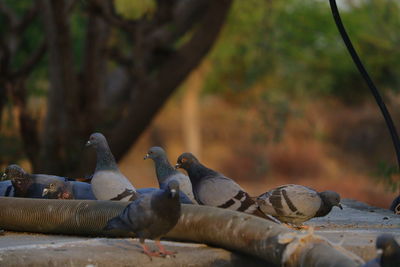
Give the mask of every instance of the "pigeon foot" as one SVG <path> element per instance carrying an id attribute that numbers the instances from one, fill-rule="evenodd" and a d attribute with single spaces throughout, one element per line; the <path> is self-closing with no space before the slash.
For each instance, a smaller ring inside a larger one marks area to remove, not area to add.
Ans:
<path id="1" fill-rule="evenodd" d="M 296 230 L 308 230 L 310 227 L 306 225 L 294 225 L 286 223 L 285 224 L 283 224 L 289 228 Z"/>
<path id="2" fill-rule="evenodd" d="M 177 255 L 177 252 L 171 251 L 166 250 L 164 246 L 161 244 L 159 240 L 155 240 L 157 241 L 155 243 L 156 245 L 159 249 L 159 253 L 164 256 L 171 256 L 169 255 L 174 256 L 176 253 Z"/>

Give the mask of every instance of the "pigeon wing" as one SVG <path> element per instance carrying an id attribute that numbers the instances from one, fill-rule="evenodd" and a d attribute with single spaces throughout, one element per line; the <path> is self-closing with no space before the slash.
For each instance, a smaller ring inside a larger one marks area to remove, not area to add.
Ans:
<path id="1" fill-rule="evenodd" d="M 254 201 L 250 197 L 237 183 L 230 179 L 224 176 L 220 175 L 219 176 L 205 177 L 198 185 L 196 189 L 196 194 L 197 200 L 201 203 L 205 205 L 214 206 L 234 210 L 248 212 L 253 212 L 256 208 Z"/>
<path id="2" fill-rule="evenodd" d="M 108 170 L 106 171 L 97 171 L 94 175 L 91 182 L 92 186 L 92 190 L 96 198 L 102 200 L 107 200 L 114 199 L 125 192 L 129 191 L 136 192 L 136 190 L 126 177 L 119 172 L 115 171 Z M 131 195 L 126 195 L 122 200 L 128 201 L 131 197 Z"/>
<path id="3" fill-rule="evenodd" d="M 321 200 L 319 197 L 317 192 L 309 188 L 303 186 L 297 185 L 285 185 L 274 189 L 258 197 L 257 201 L 260 208 L 264 213 L 276 216 L 307 218 L 313 217 L 318 210 L 321 205 Z"/>

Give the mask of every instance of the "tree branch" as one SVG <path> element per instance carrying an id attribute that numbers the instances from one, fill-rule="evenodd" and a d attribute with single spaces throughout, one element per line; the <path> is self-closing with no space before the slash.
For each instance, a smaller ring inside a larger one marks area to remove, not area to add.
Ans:
<path id="1" fill-rule="evenodd" d="M 35 66 L 43 57 L 46 51 L 46 43 L 47 42 L 43 41 L 42 42 L 39 46 L 24 63 L 19 69 L 11 73 L 10 76 L 13 78 L 24 76 L 26 76 L 31 73 L 31 72 Z"/>
<path id="2" fill-rule="evenodd" d="M 132 33 L 136 31 L 136 26 L 137 22 L 132 20 L 128 20 L 123 18 L 116 13 L 114 6 L 113 0 L 90 0 L 89 2 L 91 11 L 102 17 L 106 22 L 115 27 L 116 27 L 120 28 L 128 32 L 132 32 Z"/>
<path id="3" fill-rule="evenodd" d="M 216 39 L 223 25 L 228 11 L 233 0 L 225 0 L 211 1 L 206 13 L 201 23 L 189 41 L 176 52 L 170 55 L 168 59 L 159 69 L 156 75 L 146 80 L 140 80 L 136 87 L 141 89 L 136 91 L 133 98 L 132 98 L 125 117 L 121 119 L 114 129 L 110 137 L 110 145 L 116 158 L 119 159 L 127 152 L 131 145 L 138 137 L 145 127 L 150 123 L 151 119 L 161 107 L 174 90 L 185 78 L 201 61 L 201 60 L 207 53 Z"/>
<path id="4" fill-rule="evenodd" d="M 4 14 L 7 20 L 10 27 L 11 28 L 15 27 L 15 24 L 16 26 L 18 22 L 18 18 L 14 11 L 8 7 L 4 0 L 0 0 L 0 12 Z"/>
<path id="5" fill-rule="evenodd" d="M 106 52 L 110 59 L 114 61 L 120 65 L 127 68 L 131 68 L 133 65 L 133 60 L 129 57 L 123 54 L 121 50 L 116 46 L 115 47 L 111 47 L 106 50 Z"/>
<path id="6" fill-rule="evenodd" d="M 199 21 L 207 8 L 209 4 L 209 1 L 199 0 L 188 0 L 186 1 L 180 1 L 175 8 L 173 12 L 173 17 L 170 23 L 166 24 L 162 27 L 155 29 L 153 32 L 149 33 L 146 39 L 146 43 L 152 44 L 156 47 L 161 47 L 171 43 L 178 39 L 194 27 L 192 26 Z"/>
<path id="7" fill-rule="evenodd" d="M 0 81 L 4 81 L 7 76 L 9 72 L 9 68 L 10 58 L 11 57 L 9 49 L 5 42 L 4 37 L 5 36 L 0 35 Z"/>
<path id="8" fill-rule="evenodd" d="M 31 22 L 35 19 L 39 9 L 37 3 L 35 2 L 31 8 L 26 12 L 25 13 L 23 17 L 19 20 L 16 26 L 16 34 L 20 34 L 29 26 Z"/>

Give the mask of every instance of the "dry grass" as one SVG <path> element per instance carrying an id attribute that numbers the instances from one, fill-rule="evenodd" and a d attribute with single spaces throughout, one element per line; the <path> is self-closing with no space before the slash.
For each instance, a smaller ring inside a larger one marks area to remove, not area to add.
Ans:
<path id="1" fill-rule="evenodd" d="M 201 102 L 201 114 L 202 144 L 201 159 L 206 165 L 223 173 L 237 181 L 253 195 L 258 195 L 278 185 L 289 183 L 301 184 L 320 190 L 334 190 L 339 192 L 343 198 L 353 198 L 374 205 L 387 208 L 396 195 L 370 177 L 378 163 L 377 159 L 392 160 L 394 154 L 389 137 L 382 120 L 373 103 L 358 108 L 349 108 L 335 102 L 327 101 L 316 103 L 307 103 L 299 108 L 300 114 L 292 114 L 287 121 L 286 126 L 279 141 L 273 141 L 272 132 L 263 122 L 257 109 L 241 108 L 215 97 L 204 97 Z M 167 150 L 171 163 L 174 163 L 179 154 L 188 150 L 182 139 L 182 126 L 178 116 L 182 112 L 178 97 L 174 97 L 166 106 L 121 163 L 121 168 L 132 180 L 137 187 L 156 186 L 156 182 L 153 163 L 149 161 L 143 162 L 143 157 L 149 147 L 155 145 L 161 145 Z"/>

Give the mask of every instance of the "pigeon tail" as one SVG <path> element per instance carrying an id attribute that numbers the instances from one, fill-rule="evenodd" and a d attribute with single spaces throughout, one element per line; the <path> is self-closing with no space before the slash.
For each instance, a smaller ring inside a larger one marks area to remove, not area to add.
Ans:
<path id="1" fill-rule="evenodd" d="M 251 213 L 252 215 L 262 218 L 269 220 L 278 224 L 282 224 L 279 220 L 272 216 L 264 213 L 260 210 L 258 208 L 252 213 Z"/>
<path id="2" fill-rule="evenodd" d="M 108 231 L 114 229 L 130 230 L 130 229 L 119 217 L 115 217 L 111 219 L 107 222 L 107 224 L 103 229 L 103 230 Z"/>

